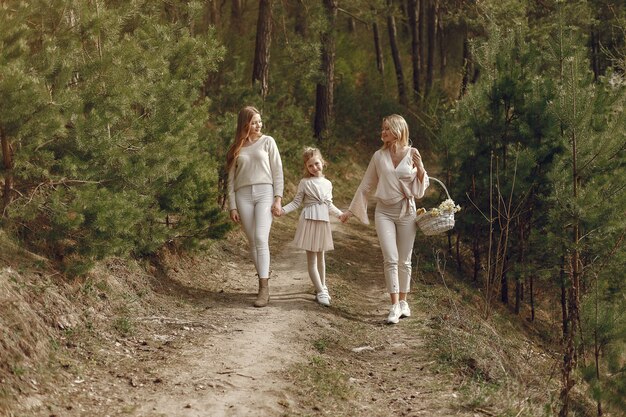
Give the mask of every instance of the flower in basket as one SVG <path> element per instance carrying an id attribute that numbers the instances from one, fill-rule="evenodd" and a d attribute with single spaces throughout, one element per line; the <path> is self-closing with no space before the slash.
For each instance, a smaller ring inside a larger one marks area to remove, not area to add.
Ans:
<path id="1" fill-rule="evenodd" d="M 459 205 L 455 205 L 454 201 L 451 199 L 447 199 L 440 204 L 438 208 L 441 211 L 451 211 L 455 213 L 461 210 L 461 207 Z"/>
<path id="2" fill-rule="evenodd" d="M 459 205 L 455 205 L 454 201 L 451 199 L 447 199 L 441 203 L 438 207 L 427 210 L 423 208 L 418 209 L 416 213 L 418 217 L 427 214 L 432 217 L 439 216 L 443 214 L 448 214 L 455 213 L 461 210 L 461 208 Z"/>

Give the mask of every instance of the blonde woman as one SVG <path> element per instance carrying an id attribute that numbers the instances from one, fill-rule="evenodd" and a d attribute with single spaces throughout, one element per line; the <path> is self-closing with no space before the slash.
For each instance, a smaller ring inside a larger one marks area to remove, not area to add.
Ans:
<path id="1" fill-rule="evenodd" d="M 260 112 L 254 107 L 248 106 L 239 111 L 235 138 L 227 154 L 227 164 L 228 176 L 227 189 L 231 220 L 242 225 L 249 243 L 251 257 L 254 263 L 258 276 L 259 288 L 257 298 L 254 303 L 254 307 L 265 307 L 269 302 L 269 268 L 270 264 L 269 235 L 272 223 L 272 214 L 279 214 L 282 210 L 281 204 L 284 185 L 282 163 L 275 139 L 261 133 L 263 125 Z"/>
<path id="2" fill-rule="evenodd" d="M 375 212 L 375 227 L 383 255 L 386 286 L 390 295 L 391 305 L 387 319 L 390 324 L 397 324 L 400 318 L 410 316 L 411 312 L 407 301 L 407 295 L 410 291 L 411 265 L 411 255 L 417 227 L 415 222 L 416 214 L 415 199 L 422 198 L 429 182 L 419 151 L 409 145 L 409 131 L 407 123 L 402 116 L 394 114 L 384 118 L 382 124 L 381 138 L 383 145 L 372 157 L 362 180 L 347 211 L 340 218 L 344 223 L 353 215 L 365 224 L 369 224 L 367 213 L 367 199 L 370 192 L 375 189 L 374 196 L 377 200 Z"/>

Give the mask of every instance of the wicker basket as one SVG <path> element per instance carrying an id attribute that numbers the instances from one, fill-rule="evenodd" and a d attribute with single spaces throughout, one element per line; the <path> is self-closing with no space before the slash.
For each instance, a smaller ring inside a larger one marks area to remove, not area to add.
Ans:
<path id="1" fill-rule="evenodd" d="M 423 234 L 429 236 L 442 234 L 453 228 L 455 223 L 454 210 L 446 210 L 437 215 L 434 216 L 427 212 L 417 216 L 416 222 Z M 447 189 L 441 180 L 431 177 L 429 179 L 439 183 L 444 189 L 448 199 L 451 199 Z"/>

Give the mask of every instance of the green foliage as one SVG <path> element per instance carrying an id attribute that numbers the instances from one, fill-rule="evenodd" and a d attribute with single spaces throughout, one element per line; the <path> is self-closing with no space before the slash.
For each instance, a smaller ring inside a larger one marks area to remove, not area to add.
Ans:
<path id="1" fill-rule="evenodd" d="M 626 154 L 624 148 L 626 141 L 625 118 L 626 89 L 620 77 L 614 78 L 614 73 L 595 82 L 584 49 L 580 47 L 582 35 L 580 31 L 566 24 L 572 11 L 563 6 L 560 23 L 555 29 L 550 47 L 546 49 L 548 62 L 552 62 L 553 76 L 557 82 L 556 88 L 557 94 L 550 108 L 559 122 L 565 152 L 556 159 L 550 176 L 553 192 L 549 199 L 550 209 L 551 243 L 566 254 L 577 252 L 582 260 L 580 333 L 577 348 L 586 357 L 589 365 L 581 367 L 583 377 L 590 383 L 591 393 L 597 401 L 623 410 L 625 405 L 623 398 L 626 376 L 623 366 L 623 353 L 626 331 L 626 321 L 623 314 L 624 297 L 616 295 L 624 290 L 623 276 L 625 250 L 623 243 L 626 221 L 623 215 L 626 196 L 623 186 L 616 179 L 625 176 Z M 574 226 L 579 230 L 578 234 L 573 233 Z"/>
<path id="2" fill-rule="evenodd" d="M 162 18 L 161 2 L 147 2 L 113 5 L 66 4 L 60 0 L 53 4 L 2 12 L 3 26 L 24 29 L 11 37 L 21 40 L 2 54 L 2 71 L 18 82 L 0 87 L 6 94 L 0 124 L 15 146 L 15 182 L 19 195 L 8 208 L 10 220 L 7 224 L 27 240 L 73 264 L 114 254 L 149 253 L 172 239 L 191 243 L 200 239 L 221 237 L 228 228 L 217 204 L 218 165 L 203 144 L 209 100 L 201 100 L 199 93 L 208 73 L 216 69 L 224 53 L 212 31 L 195 35 L 188 28 L 185 19 L 168 23 Z M 45 34 L 42 48 L 36 46 L 41 33 Z M 18 48 L 19 43 L 31 46 Z"/>
<path id="3" fill-rule="evenodd" d="M 466 95 L 450 113 L 443 125 L 441 137 L 437 144 L 440 153 L 446 156 L 444 168 L 452 177 L 452 194 L 464 209 L 457 229 L 487 258 L 490 230 L 498 235 L 517 222 L 528 223 L 539 204 L 537 198 L 547 192 L 545 176 L 554 157 L 561 150 L 557 140 L 558 132 L 552 116 L 547 110 L 547 104 L 554 95 L 550 80 L 538 76 L 540 65 L 537 48 L 525 41 L 529 30 L 522 26 L 515 29 L 491 28 L 489 41 L 476 46 L 475 53 L 481 69 L 481 79 L 470 87 Z M 511 231 L 508 250 L 510 257 L 514 257 L 519 242 L 516 234 Z"/>
<path id="4" fill-rule="evenodd" d="M 483 267 L 489 253 L 491 262 L 497 262 L 501 253 L 492 248 L 502 246 L 503 227 L 510 227 L 506 221 L 513 218 L 515 228 L 507 235 L 506 270 L 510 276 L 522 282 L 530 274 L 551 284 L 568 285 L 572 252 L 579 252 L 582 269 L 581 286 L 582 312 L 577 350 L 588 366 L 580 368 L 595 398 L 618 409 L 623 408 L 623 350 L 626 325 L 623 318 L 623 283 L 625 222 L 623 212 L 626 197 L 622 183 L 615 179 L 624 177 L 626 132 L 624 109 L 626 90 L 618 59 L 615 69 L 607 69 L 596 81 L 588 57 L 586 34 L 592 10 L 585 3 L 558 3 L 554 15 L 535 15 L 528 28 L 519 21 L 510 30 L 498 25 L 498 10 L 486 13 L 492 24 L 487 27 L 488 39 L 483 43 L 476 43 L 472 54 L 480 65 L 480 78 L 458 103 L 442 125 L 441 140 L 437 143 L 452 181 L 452 193 L 463 207 L 456 229 L 469 244 Z M 577 241 L 572 238 L 573 224 L 579 225 L 581 238 Z M 599 351 L 597 375 L 593 353 L 596 347 Z M 506 211 L 509 201 L 513 211 Z"/>
<path id="5" fill-rule="evenodd" d="M 604 404 L 610 404 L 617 409 L 626 409 L 626 379 L 624 375 L 626 371 L 623 361 L 623 353 L 626 346 L 626 318 L 624 301 L 605 296 L 607 288 L 599 288 L 587 299 L 583 306 L 581 322 L 585 325 L 583 329 L 583 343 L 593 350 L 597 345 L 598 353 L 601 359 L 597 370 L 595 361 L 591 361 L 581 367 L 581 372 L 584 379 L 589 383 L 592 396 L 596 401 L 600 401 Z M 607 282 L 596 281 L 595 285 L 602 286 Z M 595 353 L 590 352 L 590 356 Z"/>

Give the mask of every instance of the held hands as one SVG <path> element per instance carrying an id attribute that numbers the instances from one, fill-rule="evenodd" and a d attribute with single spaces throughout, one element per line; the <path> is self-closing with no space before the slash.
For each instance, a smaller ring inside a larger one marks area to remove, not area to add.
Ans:
<path id="1" fill-rule="evenodd" d="M 280 197 L 275 197 L 275 200 L 273 204 L 271 209 L 272 213 L 274 216 L 279 217 L 283 214 L 282 203 L 281 205 L 282 198 Z"/>
<path id="2" fill-rule="evenodd" d="M 345 211 L 339 216 L 339 220 L 343 223 L 346 223 L 353 214 L 349 211 Z"/>

